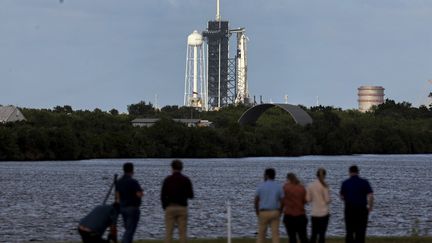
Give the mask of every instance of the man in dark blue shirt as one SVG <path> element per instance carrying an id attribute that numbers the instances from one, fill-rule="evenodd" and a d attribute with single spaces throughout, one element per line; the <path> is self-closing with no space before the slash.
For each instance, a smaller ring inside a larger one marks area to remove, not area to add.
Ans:
<path id="1" fill-rule="evenodd" d="M 110 240 L 104 240 L 102 237 L 107 228 L 110 227 L 110 232 L 108 238 L 114 240 L 112 241 L 117 242 L 116 231 L 116 225 L 119 212 L 118 204 L 111 205 L 100 205 L 95 208 L 79 222 L 78 230 L 81 236 L 83 243 L 106 243 Z"/>
<path id="2" fill-rule="evenodd" d="M 125 231 L 122 238 L 122 243 L 132 243 L 134 234 L 136 230 L 138 223 L 140 215 L 140 211 L 141 199 L 144 194 L 142 189 L 137 180 L 133 179 L 132 177 L 134 173 L 134 168 L 133 164 L 128 162 L 123 165 L 124 176 L 117 181 L 116 192 L 116 199 L 120 204 L 120 212 L 123 218 L 124 223 Z"/>
<path id="3" fill-rule="evenodd" d="M 346 235 L 346 243 L 364 243 L 369 213 L 372 211 L 373 203 L 373 191 L 368 181 L 359 177 L 359 170 L 357 166 L 353 164 L 349 169 L 350 178 L 344 181 L 341 186 L 340 195 L 345 204 L 345 213 Z"/>

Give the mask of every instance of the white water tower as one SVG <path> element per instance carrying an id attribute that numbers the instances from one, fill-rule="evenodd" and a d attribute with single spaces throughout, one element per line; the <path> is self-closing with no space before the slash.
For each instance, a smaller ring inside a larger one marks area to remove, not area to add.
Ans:
<path id="1" fill-rule="evenodd" d="M 203 41 L 203 37 L 196 29 L 193 33 L 188 36 L 187 41 L 186 69 L 185 72 L 185 84 L 184 105 L 186 106 L 198 108 L 207 110 L 207 101 L 205 77 L 204 56 Z"/>

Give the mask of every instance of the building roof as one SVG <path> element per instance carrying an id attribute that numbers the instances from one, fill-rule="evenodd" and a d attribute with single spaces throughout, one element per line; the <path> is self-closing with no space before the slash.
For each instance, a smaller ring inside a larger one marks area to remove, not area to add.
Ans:
<path id="1" fill-rule="evenodd" d="M 158 118 L 137 118 L 131 121 L 133 123 L 155 123 L 161 119 Z"/>
<path id="2" fill-rule="evenodd" d="M 172 120 L 176 122 L 187 123 L 198 123 L 202 121 L 199 119 L 174 119 Z"/>
<path id="3" fill-rule="evenodd" d="M 22 114 L 17 107 L 9 105 L 10 106 L 0 106 L 0 123 L 3 123 L 13 121 L 25 120 L 25 118 Z"/>
<path id="4" fill-rule="evenodd" d="M 309 114 L 300 107 L 295 105 L 287 104 L 274 104 L 264 103 L 266 104 L 261 104 L 253 106 L 243 113 L 238 121 L 240 125 L 251 124 L 255 123 L 264 112 L 270 108 L 274 107 L 278 107 L 284 110 L 289 113 L 296 123 L 303 126 L 312 123 L 313 121 Z"/>
<path id="5" fill-rule="evenodd" d="M 131 121 L 133 123 L 155 123 L 161 119 L 158 118 L 137 118 Z M 204 122 L 204 120 L 198 119 L 171 119 L 176 122 L 187 123 L 195 123 Z"/>

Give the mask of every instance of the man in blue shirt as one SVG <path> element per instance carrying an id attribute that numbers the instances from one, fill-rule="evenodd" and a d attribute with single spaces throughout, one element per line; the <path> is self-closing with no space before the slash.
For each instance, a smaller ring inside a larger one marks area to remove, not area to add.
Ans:
<path id="1" fill-rule="evenodd" d="M 132 243 L 134 234 L 136 230 L 138 223 L 140 215 L 140 211 L 141 199 L 144 194 L 142 189 L 137 180 L 133 179 L 132 177 L 134 173 L 134 167 L 132 163 L 128 162 L 123 165 L 124 176 L 117 181 L 116 192 L 116 199 L 120 204 L 120 212 L 123 218 L 124 223 L 125 231 L 122 238 L 122 243 Z"/>
<path id="2" fill-rule="evenodd" d="M 259 226 L 258 233 L 257 243 L 265 243 L 265 237 L 268 225 L 271 224 L 272 234 L 272 243 L 280 243 L 279 232 L 280 217 L 282 209 L 283 192 L 282 185 L 274 181 L 276 173 L 273 168 L 266 168 L 264 175 L 264 181 L 258 186 L 255 197 L 255 210 L 258 217 L 258 222 Z"/>
<path id="3" fill-rule="evenodd" d="M 345 213 L 346 235 L 346 243 L 364 243 L 369 213 L 372 211 L 373 203 L 373 191 L 368 181 L 359 177 L 359 170 L 357 166 L 353 164 L 349 169 L 350 178 L 344 181 L 341 186 L 340 195 L 345 204 Z"/>

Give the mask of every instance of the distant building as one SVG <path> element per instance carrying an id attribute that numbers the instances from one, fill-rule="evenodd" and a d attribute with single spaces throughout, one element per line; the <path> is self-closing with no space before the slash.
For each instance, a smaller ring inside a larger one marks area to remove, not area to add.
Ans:
<path id="1" fill-rule="evenodd" d="M 0 106 L 0 123 L 6 123 L 11 122 L 22 121 L 26 120 L 26 119 L 19 109 L 17 107 L 13 106 Z"/>
<path id="2" fill-rule="evenodd" d="M 208 121 L 209 120 L 193 119 L 172 119 L 173 121 L 185 124 L 189 127 L 210 127 L 212 126 L 212 122 Z M 131 121 L 132 125 L 136 127 L 150 127 L 160 120 L 159 118 L 138 118 Z"/>
<path id="3" fill-rule="evenodd" d="M 373 106 L 376 106 L 381 104 L 384 103 L 384 88 L 380 86 L 362 86 L 358 88 L 358 97 L 359 111 L 362 112 L 366 112 L 370 110 Z"/>
<path id="4" fill-rule="evenodd" d="M 134 127 L 149 127 L 153 126 L 156 122 L 160 120 L 161 119 L 155 118 L 138 118 L 131 121 L 131 122 Z"/>

